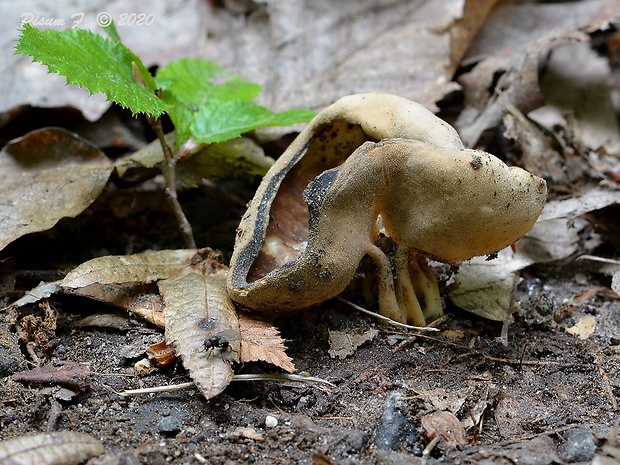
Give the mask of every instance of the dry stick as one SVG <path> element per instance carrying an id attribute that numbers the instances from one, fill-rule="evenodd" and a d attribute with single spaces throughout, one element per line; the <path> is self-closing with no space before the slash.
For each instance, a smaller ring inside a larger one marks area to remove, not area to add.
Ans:
<path id="1" fill-rule="evenodd" d="M 163 150 L 165 161 L 163 171 L 167 186 L 165 192 L 184 239 L 186 246 L 191 249 L 196 249 L 196 244 L 193 235 L 192 228 L 183 211 L 177 197 L 176 184 L 176 173 L 175 175 L 176 160 L 169 145 L 166 142 L 161 123 L 159 118 L 155 119 L 148 117 L 148 121 L 156 134 Z"/>
<path id="2" fill-rule="evenodd" d="M 232 381 L 266 381 L 289 382 L 298 382 L 309 385 L 322 384 L 335 388 L 334 384 L 321 378 L 297 375 L 293 374 L 238 374 L 233 376 Z M 193 381 L 179 384 L 129 390 L 118 392 L 106 385 L 105 388 L 123 397 L 152 393 L 167 392 L 172 392 L 196 387 Z"/>

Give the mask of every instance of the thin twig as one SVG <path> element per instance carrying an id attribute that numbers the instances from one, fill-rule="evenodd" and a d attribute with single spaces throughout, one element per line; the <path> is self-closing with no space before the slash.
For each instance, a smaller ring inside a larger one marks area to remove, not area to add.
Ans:
<path id="1" fill-rule="evenodd" d="M 166 141 L 160 119 L 155 119 L 148 117 L 149 123 L 153 129 L 162 147 L 165 160 L 163 167 L 163 173 L 167 186 L 165 192 L 184 239 L 186 246 L 191 249 L 195 249 L 196 245 L 193 234 L 192 228 L 183 211 L 177 197 L 175 167 L 176 169 L 176 160 L 169 145 Z"/>
<path id="2" fill-rule="evenodd" d="M 341 297 L 336 297 L 336 299 L 346 304 L 363 313 L 367 314 L 376 318 L 391 325 L 405 328 L 423 331 L 439 331 L 439 329 L 430 326 L 424 327 L 420 327 L 401 323 L 384 316 L 368 310 L 360 306 Z"/>
<path id="3" fill-rule="evenodd" d="M 232 381 L 269 381 L 292 382 L 298 382 L 308 384 L 324 384 L 335 388 L 334 384 L 321 378 L 297 375 L 293 374 L 238 374 L 233 376 Z M 178 384 L 138 389 L 128 390 L 116 393 L 122 396 L 132 396 L 152 393 L 171 392 L 194 388 L 195 384 L 192 382 Z"/>

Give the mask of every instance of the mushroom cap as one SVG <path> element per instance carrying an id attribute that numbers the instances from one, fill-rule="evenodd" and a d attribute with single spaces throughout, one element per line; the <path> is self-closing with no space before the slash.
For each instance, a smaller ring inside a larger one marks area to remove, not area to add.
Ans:
<path id="1" fill-rule="evenodd" d="M 389 173 L 388 190 L 381 200 L 380 213 L 386 231 L 394 240 L 442 261 L 452 263 L 494 253 L 517 241 L 533 226 L 542 211 L 547 195 L 546 181 L 518 167 L 509 167 L 495 156 L 479 150 L 431 147 L 404 140 L 392 140 L 378 143 L 374 149 L 380 151 Z"/>
<path id="2" fill-rule="evenodd" d="M 345 121 L 350 124 L 360 125 L 369 140 L 379 140 L 395 138 L 409 139 L 440 147 L 464 148 L 463 144 L 456 130 L 450 125 L 436 116 L 429 110 L 418 103 L 396 95 L 379 92 L 372 92 L 346 96 L 342 97 L 319 113 L 299 137 L 303 140 L 326 122 Z"/>

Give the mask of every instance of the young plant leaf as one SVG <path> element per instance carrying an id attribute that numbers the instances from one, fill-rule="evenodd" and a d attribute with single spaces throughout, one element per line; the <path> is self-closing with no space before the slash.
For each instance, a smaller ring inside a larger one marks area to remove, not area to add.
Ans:
<path id="1" fill-rule="evenodd" d="M 82 29 L 72 29 L 65 31 L 57 31 L 50 29 L 41 31 L 29 24 L 25 24 L 15 48 L 15 53 L 19 55 L 30 55 L 34 61 L 46 65 L 49 71 L 64 76 L 68 84 L 73 84 L 87 89 L 91 93 L 103 92 L 109 100 L 129 109 L 134 113 L 144 113 L 153 117 L 157 117 L 167 110 L 167 105 L 152 93 L 156 88 L 154 80 L 139 58 L 120 42 L 116 42 Z M 149 90 L 142 87 L 135 81 L 132 70 L 132 62 L 136 65 Z"/>
<path id="2" fill-rule="evenodd" d="M 275 125 L 284 126 L 309 120 L 315 115 L 312 111 L 298 110 L 276 114 L 250 101 L 260 94 L 261 86 L 248 82 L 223 69 L 214 62 L 197 59 L 182 59 L 171 63 L 159 70 L 156 77 L 156 83 L 163 91 L 162 99 L 170 105 L 170 115 L 177 131 L 177 148 L 192 135 L 197 143 L 207 143 L 220 142 L 237 137 L 244 132 L 264 126 Z"/>
<path id="3" fill-rule="evenodd" d="M 179 101 L 194 107 L 202 106 L 212 99 L 237 100 L 249 101 L 258 96 L 261 90 L 261 86 L 244 80 L 225 70 L 214 62 L 205 60 L 188 58 L 172 62 L 158 70 L 156 78 L 157 86 L 165 92 L 169 92 Z"/>
<path id="4" fill-rule="evenodd" d="M 310 120 L 316 113 L 308 110 L 292 110 L 279 113 L 275 113 L 255 103 L 247 101 L 231 101 L 211 100 L 197 111 L 190 125 L 191 134 L 197 143 L 213 143 L 223 141 L 237 137 L 244 133 L 260 127 L 271 126 L 285 126 Z"/>

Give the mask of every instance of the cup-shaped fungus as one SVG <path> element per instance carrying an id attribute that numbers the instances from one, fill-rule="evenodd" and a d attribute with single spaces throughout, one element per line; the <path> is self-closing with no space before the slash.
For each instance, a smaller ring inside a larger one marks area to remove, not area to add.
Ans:
<path id="1" fill-rule="evenodd" d="M 317 115 L 267 173 L 240 224 L 227 284 L 231 299 L 249 308 L 265 312 L 284 313 L 312 306 L 340 294 L 350 282 L 362 259 L 369 255 L 377 269 L 379 311 L 397 321 L 421 325 L 443 313 L 436 279 L 419 254 L 450 263 L 496 252 L 516 241 L 530 229 L 542 210 L 546 197 L 545 181 L 519 168 L 509 167 L 492 155 L 481 151 L 465 149 L 453 128 L 416 103 L 388 94 L 373 93 L 344 97 Z M 396 243 L 395 252 L 389 257 L 375 244 L 381 232 Z"/>

